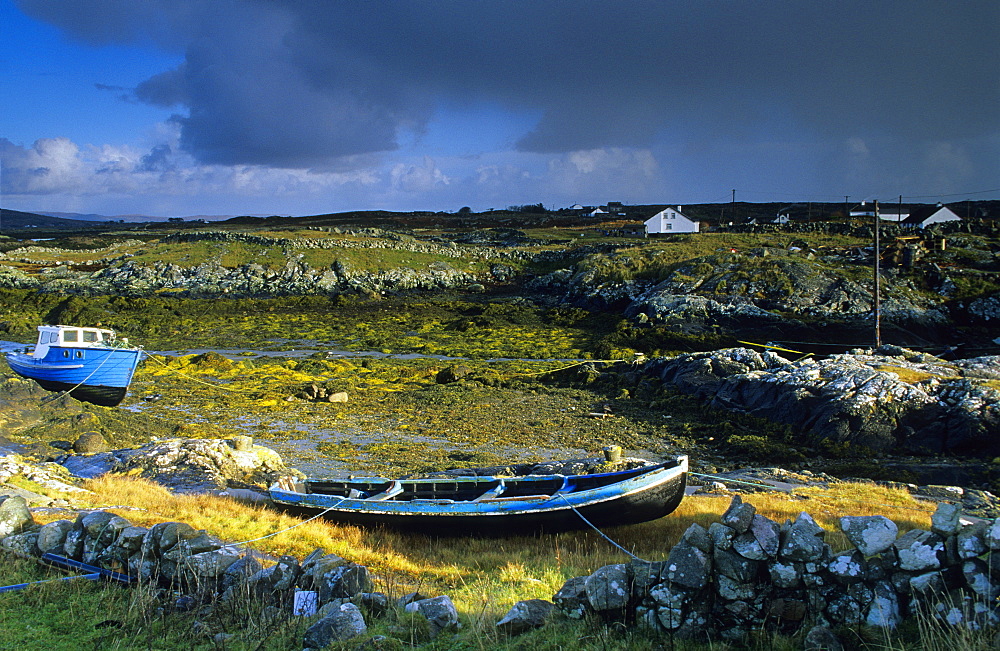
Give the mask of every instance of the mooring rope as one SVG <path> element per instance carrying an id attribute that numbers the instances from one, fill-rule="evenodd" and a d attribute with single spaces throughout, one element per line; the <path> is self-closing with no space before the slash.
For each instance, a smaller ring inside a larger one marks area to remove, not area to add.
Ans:
<path id="1" fill-rule="evenodd" d="M 343 497 L 336 503 L 317 514 L 312 517 L 281 530 L 253 539 L 231 543 L 227 543 L 224 547 L 226 548 L 244 545 L 262 540 L 281 534 L 308 523 L 321 517 L 337 507 L 349 498 Z"/>
<path id="2" fill-rule="evenodd" d="M 650 563 L 650 561 L 645 560 L 637 556 L 628 550 L 608 536 L 589 520 L 572 504 L 568 500 L 565 495 L 560 494 L 558 495 L 581 520 L 608 542 L 634 560 L 646 563 Z"/>

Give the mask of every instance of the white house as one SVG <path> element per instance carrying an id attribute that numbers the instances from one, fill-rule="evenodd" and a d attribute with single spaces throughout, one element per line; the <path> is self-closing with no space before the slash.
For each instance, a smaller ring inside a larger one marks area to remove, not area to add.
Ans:
<path id="1" fill-rule="evenodd" d="M 651 217 L 644 222 L 646 235 L 655 235 L 677 233 L 694 233 L 699 231 L 699 223 L 683 215 L 681 205 L 676 208 L 667 208 Z"/>
<path id="2" fill-rule="evenodd" d="M 910 213 L 908 208 L 903 208 L 897 205 L 883 204 L 879 206 L 879 216 L 881 221 L 901 222 L 907 219 Z M 849 215 L 852 217 L 873 217 L 875 213 L 875 207 L 874 203 L 864 202 L 850 209 Z"/>
<path id="3" fill-rule="evenodd" d="M 961 217 L 945 206 L 939 204 L 935 206 L 924 206 L 915 208 L 910 211 L 910 214 L 902 223 L 909 226 L 919 228 L 925 228 L 931 225 L 945 222 L 961 220 Z"/>

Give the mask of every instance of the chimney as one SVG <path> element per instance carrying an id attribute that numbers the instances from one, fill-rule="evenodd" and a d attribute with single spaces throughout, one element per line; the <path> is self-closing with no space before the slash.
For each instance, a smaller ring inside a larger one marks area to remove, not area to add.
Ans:
<path id="1" fill-rule="evenodd" d="M 677 211 L 678 213 L 682 213 L 682 206 L 678 205 L 677 207 Z"/>

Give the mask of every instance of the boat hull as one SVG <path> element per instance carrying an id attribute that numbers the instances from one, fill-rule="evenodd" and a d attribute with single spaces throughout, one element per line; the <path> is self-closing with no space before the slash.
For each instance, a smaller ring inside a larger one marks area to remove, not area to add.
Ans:
<path id="1" fill-rule="evenodd" d="M 45 389 L 51 391 L 67 391 L 76 399 L 104 406 L 117 406 L 124 398 L 142 355 L 141 349 L 51 347 L 46 357 L 38 358 L 22 353 L 9 353 L 6 359 L 12 371 L 23 377 L 34 380 Z"/>
<path id="2" fill-rule="evenodd" d="M 372 502 L 366 499 L 353 499 L 337 496 L 289 491 L 274 487 L 270 491 L 271 499 L 278 505 L 301 512 L 322 512 L 325 518 L 336 522 L 371 527 L 380 526 L 441 536 L 464 535 L 501 536 L 559 532 L 586 528 L 591 525 L 599 528 L 644 522 L 660 518 L 674 511 L 683 499 L 686 486 L 687 458 L 682 456 L 677 463 L 662 464 L 615 482 L 591 489 L 543 496 L 528 496 L 479 501 L 424 500 Z M 572 476 L 565 479 L 572 483 L 576 478 L 594 476 Z"/>

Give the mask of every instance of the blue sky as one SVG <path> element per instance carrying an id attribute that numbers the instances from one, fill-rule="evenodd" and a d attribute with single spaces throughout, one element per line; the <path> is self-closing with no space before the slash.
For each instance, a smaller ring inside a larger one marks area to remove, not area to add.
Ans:
<path id="1" fill-rule="evenodd" d="M 945 3 L 916 0 L 804 2 L 698 2 L 555 0 L 492 2 L 428 0 L 350 2 L 309 0 L 0 0 L 2 105 L 0 135 L 2 206 L 18 210 L 173 216 L 208 214 L 311 214 L 352 210 L 477 210 L 540 202 L 551 208 L 573 205 L 722 202 L 727 200 L 774 201 L 868 199 L 923 201 L 1000 198 L 1000 5 L 993 0 Z"/>

